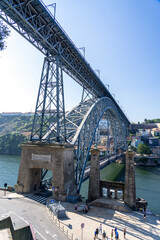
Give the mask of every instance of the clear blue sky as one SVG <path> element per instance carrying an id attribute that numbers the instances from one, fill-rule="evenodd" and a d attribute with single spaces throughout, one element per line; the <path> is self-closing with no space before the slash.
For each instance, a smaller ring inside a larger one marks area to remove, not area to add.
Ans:
<path id="1" fill-rule="evenodd" d="M 73 41 L 77 47 L 85 47 L 86 51 L 86 59 L 94 69 L 100 69 L 100 78 L 105 84 L 109 84 L 109 88 L 110 92 L 115 94 L 115 97 L 123 108 L 129 119 L 133 122 L 143 121 L 145 119 L 160 118 L 160 1 L 156 0 L 102 0 L 98 1 L 84 0 L 58 0 L 56 3 L 56 16 L 57 20 Z M 7 49 L 0 53 L 0 78 L 1 82 L 0 93 L 0 112 L 13 111 L 34 111 L 35 107 L 39 84 L 43 61 L 43 55 L 29 43 L 12 29 L 11 34 L 7 41 Z M 82 89 L 71 79 L 65 75 L 64 78 L 65 91 L 66 109 L 68 110 L 80 101 Z M 43 3 L 50 4 L 54 2 L 51 0 L 47 0 Z"/>

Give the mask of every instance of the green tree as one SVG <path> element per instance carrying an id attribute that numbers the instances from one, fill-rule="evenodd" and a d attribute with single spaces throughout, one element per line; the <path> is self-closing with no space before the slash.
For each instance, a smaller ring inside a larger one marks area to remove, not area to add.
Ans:
<path id="1" fill-rule="evenodd" d="M 148 154 L 148 155 L 152 153 L 152 152 L 149 147 L 148 145 L 141 143 L 140 143 L 137 148 L 137 152 L 141 154 Z"/>
<path id="2" fill-rule="evenodd" d="M 156 119 L 144 119 L 144 121 L 146 124 L 149 123 L 160 123 L 160 119 L 158 118 Z"/>
<path id="3" fill-rule="evenodd" d="M 6 44 L 5 39 L 9 36 L 10 32 L 7 26 L 5 25 L 4 24 L 1 18 L 0 21 L 0 51 L 4 50 L 6 46 Z"/>
<path id="4" fill-rule="evenodd" d="M 20 145 L 25 142 L 27 141 L 26 137 L 20 134 L 7 134 L 0 137 L 0 154 L 17 155 L 21 155 L 21 149 Z"/>

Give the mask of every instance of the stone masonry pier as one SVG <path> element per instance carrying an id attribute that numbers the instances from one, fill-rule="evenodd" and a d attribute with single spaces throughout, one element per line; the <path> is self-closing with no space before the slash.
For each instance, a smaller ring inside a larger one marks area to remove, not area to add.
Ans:
<path id="1" fill-rule="evenodd" d="M 97 149 L 93 149 L 92 151 L 91 149 L 91 161 L 90 174 L 89 185 L 88 198 L 89 202 L 95 201 L 95 200 L 99 199 L 102 195 L 102 189 L 105 188 L 107 189 L 107 197 L 111 199 L 111 195 L 110 190 L 113 189 L 115 190 L 115 199 L 117 199 L 117 194 L 118 190 L 122 190 L 123 192 L 123 199 L 125 204 L 132 209 L 136 209 L 136 195 L 135 182 L 134 161 L 134 152 L 132 152 L 129 148 L 129 150 L 125 152 L 125 159 L 126 157 L 125 166 L 125 183 L 116 182 L 110 181 L 105 181 L 107 180 L 101 181 L 100 178 L 99 157 L 99 153 L 101 152 Z M 102 205 L 105 203 L 101 204 Z"/>
<path id="2" fill-rule="evenodd" d="M 75 190 L 74 177 L 74 146 L 67 144 L 55 144 L 33 143 L 29 142 L 22 145 L 22 152 L 20 165 L 17 183 L 15 186 L 15 191 L 18 193 L 27 193 L 31 192 L 35 190 L 39 190 L 41 179 L 41 169 L 47 169 L 52 171 L 52 188 L 54 188 L 53 195 L 54 199 L 65 200 L 66 194 L 71 194 Z"/>

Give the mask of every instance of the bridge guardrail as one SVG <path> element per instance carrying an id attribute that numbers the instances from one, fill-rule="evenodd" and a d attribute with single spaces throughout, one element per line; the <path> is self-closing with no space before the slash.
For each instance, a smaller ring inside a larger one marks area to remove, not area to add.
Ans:
<path id="1" fill-rule="evenodd" d="M 108 159 L 107 157 L 105 161 L 103 156 L 103 159 L 100 159 L 100 171 L 102 169 L 110 163 L 113 162 L 122 156 L 122 153 L 112 156 L 109 157 Z M 89 168 L 91 167 L 89 166 L 88 165 L 86 169 L 89 170 L 89 171 L 88 171 L 85 173 L 84 174 L 83 181 L 87 180 L 89 177 L 90 172 Z M 103 161 L 105 162 L 102 162 Z"/>

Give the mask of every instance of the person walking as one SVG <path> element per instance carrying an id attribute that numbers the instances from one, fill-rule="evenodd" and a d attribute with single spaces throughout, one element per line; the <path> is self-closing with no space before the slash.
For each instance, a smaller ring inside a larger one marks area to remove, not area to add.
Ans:
<path id="1" fill-rule="evenodd" d="M 113 240 L 113 230 L 112 228 L 111 235 L 111 240 Z"/>
<path id="2" fill-rule="evenodd" d="M 115 234 L 115 240 L 116 238 L 117 228 L 116 226 L 114 230 Z"/>
<path id="3" fill-rule="evenodd" d="M 125 227 L 123 231 L 124 235 L 124 239 L 126 239 L 126 229 Z"/>
<path id="4" fill-rule="evenodd" d="M 120 239 L 119 238 L 119 235 L 117 230 L 116 232 L 116 237 L 115 235 L 116 240 Z"/>
<path id="5" fill-rule="evenodd" d="M 75 212 L 77 212 L 77 205 L 75 205 Z"/>
<path id="6" fill-rule="evenodd" d="M 99 229 L 99 233 L 102 234 L 102 224 L 100 224 Z"/>
<path id="7" fill-rule="evenodd" d="M 144 213 L 144 220 L 146 220 L 146 210 Z"/>
<path id="8" fill-rule="evenodd" d="M 106 233 L 104 229 L 102 236 L 103 236 L 103 240 L 106 240 Z"/>
<path id="9" fill-rule="evenodd" d="M 99 229 L 97 228 L 96 227 L 95 236 L 97 239 L 98 237 Z"/>

